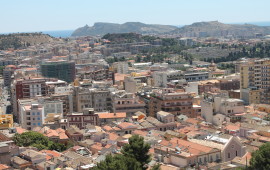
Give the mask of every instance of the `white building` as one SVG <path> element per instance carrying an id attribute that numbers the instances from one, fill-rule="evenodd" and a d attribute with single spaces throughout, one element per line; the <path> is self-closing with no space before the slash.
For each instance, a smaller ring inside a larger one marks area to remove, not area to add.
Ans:
<path id="1" fill-rule="evenodd" d="M 118 62 L 116 63 L 117 73 L 123 74 L 127 74 L 128 72 L 128 63 L 126 62 Z"/>
<path id="2" fill-rule="evenodd" d="M 32 130 L 35 127 L 42 126 L 44 122 L 44 109 L 43 105 L 39 104 L 35 104 L 31 103 L 32 104 L 21 105 L 19 106 L 20 116 L 20 120 L 22 128 L 24 128 L 28 130 Z"/>
<path id="3" fill-rule="evenodd" d="M 154 86 L 157 87 L 167 87 L 167 83 L 173 80 L 179 80 L 183 78 L 183 76 L 182 71 L 176 70 L 169 70 L 165 72 L 163 71 L 157 71 L 153 73 Z"/>
<path id="4" fill-rule="evenodd" d="M 174 122 L 174 115 L 170 113 L 163 111 L 158 111 L 156 115 L 158 120 L 164 123 L 167 123 Z"/>
<path id="5" fill-rule="evenodd" d="M 224 121 L 231 115 L 237 114 L 244 113 L 244 104 L 243 100 L 237 99 L 232 99 L 225 97 L 215 97 L 211 98 L 205 98 L 201 103 L 201 112 L 202 116 L 207 122 L 216 124 L 217 125 L 221 124 Z"/>

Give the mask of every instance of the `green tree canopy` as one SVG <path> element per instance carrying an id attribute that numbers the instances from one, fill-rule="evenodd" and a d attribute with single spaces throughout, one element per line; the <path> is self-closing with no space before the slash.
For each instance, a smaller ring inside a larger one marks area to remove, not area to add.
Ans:
<path id="1" fill-rule="evenodd" d="M 124 145 L 124 146 L 121 151 L 122 154 L 118 154 L 113 156 L 111 155 L 107 155 L 104 161 L 101 161 L 101 162 L 97 164 L 98 165 L 92 169 L 94 170 L 143 170 L 147 169 L 146 165 L 150 162 L 151 158 L 149 154 L 148 153 L 150 148 L 150 144 L 144 143 L 144 138 L 137 135 L 135 135 L 130 138 L 129 139 L 129 144 Z M 154 167 L 157 168 L 158 170 L 158 167 Z"/>
<path id="2" fill-rule="evenodd" d="M 31 146 L 36 147 L 38 150 L 47 149 L 53 150 L 62 151 L 66 150 L 68 148 L 66 146 L 60 143 L 56 143 L 52 141 L 47 137 L 40 133 L 32 131 L 28 131 L 30 132 L 25 132 L 21 134 L 16 133 L 14 137 L 13 136 L 13 141 L 14 141 L 16 145 L 21 146 L 26 146 L 24 147 Z"/>
<path id="3" fill-rule="evenodd" d="M 252 153 L 252 157 L 250 161 L 250 165 L 248 169 L 253 170 L 269 170 L 270 168 L 270 143 L 265 143 L 267 144 L 262 145 L 259 149 Z"/>
<path id="4" fill-rule="evenodd" d="M 124 145 L 121 151 L 124 156 L 127 157 L 133 158 L 136 160 L 143 166 L 147 164 L 151 161 L 151 157 L 148 153 L 150 148 L 150 145 L 149 144 L 144 142 L 144 138 L 138 135 L 135 135 L 130 138 L 129 139 L 129 144 Z"/>

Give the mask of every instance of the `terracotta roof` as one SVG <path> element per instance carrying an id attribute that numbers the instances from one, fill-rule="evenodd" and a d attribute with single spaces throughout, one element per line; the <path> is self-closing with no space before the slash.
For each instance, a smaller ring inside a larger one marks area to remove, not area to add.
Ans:
<path id="1" fill-rule="evenodd" d="M 197 124 L 199 121 L 193 118 L 189 118 L 184 122 L 192 123 L 190 124 L 196 125 L 197 125 Z"/>
<path id="2" fill-rule="evenodd" d="M 122 129 L 131 129 L 136 128 L 136 125 L 132 123 L 127 122 L 123 122 L 119 124 L 118 123 L 118 127 L 120 127 Z"/>
<path id="3" fill-rule="evenodd" d="M 225 127 L 226 130 L 235 131 L 239 131 L 240 127 L 241 126 L 237 125 L 230 124 Z"/>
<path id="4" fill-rule="evenodd" d="M 108 139 L 111 140 L 116 141 L 119 137 L 117 134 L 113 133 L 109 133 Z"/>
<path id="5" fill-rule="evenodd" d="M 0 131 L 0 142 L 10 141 L 10 139 L 2 133 Z"/>
<path id="6" fill-rule="evenodd" d="M 112 131 L 113 129 L 113 128 L 107 125 L 103 126 L 103 129 L 106 131 Z"/>
<path id="7" fill-rule="evenodd" d="M 27 130 L 20 127 L 16 127 L 16 132 L 19 134 L 23 134 L 21 133 L 27 132 Z"/>
<path id="8" fill-rule="evenodd" d="M 123 74 L 115 73 L 114 77 L 115 75 L 115 81 L 124 81 L 124 79 L 126 76 L 130 76 L 127 74 Z"/>
<path id="9" fill-rule="evenodd" d="M 97 143 L 95 144 L 90 147 L 91 149 L 95 149 L 99 151 L 103 149 L 102 144 L 101 143 Z"/>
<path id="10" fill-rule="evenodd" d="M 124 112 L 120 113 L 98 113 L 99 118 L 102 119 L 107 119 L 122 118 L 126 118 L 126 113 Z"/>
<path id="11" fill-rule="evenodd" d="M 51 150 L 42 150 L 39 152 L 46 154 L 46 159 L 49 160 L 55 157 L 60 157 L 61 155 L 59 152 Z"/>
<path id="12" fill-rule="evenodd" d="M 135 130 L 131 133 L 136 134 L 142 136 L 146 136 L 148 133 L 144 131 L 140 130 Z"/>
<path id="13" fill-rule="evenodd" d="M 0 170 L 3 170 L 11 168 L 10 167 L 4 164 L 0 164 Z"/>

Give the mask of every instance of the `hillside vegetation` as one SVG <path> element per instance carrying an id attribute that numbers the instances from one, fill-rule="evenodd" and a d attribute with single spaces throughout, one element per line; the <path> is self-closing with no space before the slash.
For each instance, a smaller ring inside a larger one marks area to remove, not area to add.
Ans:
<path id="1" fill-rule="evenodd" d="M 15 34 L 4 34 L 0 35 L 0 50 L 6 50 L 10 48 L 12 48 L 16 49 L 23 48 L 28 46 L 35 45 L 39 44 L 52 42 L 54 39 L 50 36 L 46 34 L 38 33 L 17 33 Z"/>
<path id="2" fill-rule="evenodd" d="M 221 23 L 217 21 L 212 21 L 210 22 L 197 22 L 171 31 L 171 34 L 179 34 L 183 36 L 184 37 L 211 37 L 230 36 L 241 37 L 251 37 L 255 35 L 256 33 L 260 33 L 264 35 L 270 34 L 270 27 L 268 26 L 258 26 L 250 24 L 227 24 Z"/>

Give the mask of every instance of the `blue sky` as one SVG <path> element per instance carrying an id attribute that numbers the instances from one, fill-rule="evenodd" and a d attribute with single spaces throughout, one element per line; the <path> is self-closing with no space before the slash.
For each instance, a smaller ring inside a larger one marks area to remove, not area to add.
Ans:
<path id="1" fill-rule="evenodd" d="M 152 24 L 188 25 L 194 22 L 205 21 L 211 21 L 216 20 L 227 23 L 248 22 L 270 21 L 270 12 L 269 8 L 270 4 L 270 0 L 190 0 L 0 0 L 0 32 L 14 32 L 33 31 L 64 30 L 75 29 L 87 24 L 92 25 L 96 22 L 105 22 L 122 23 L 130 21 L 137 21 Z"/>

